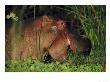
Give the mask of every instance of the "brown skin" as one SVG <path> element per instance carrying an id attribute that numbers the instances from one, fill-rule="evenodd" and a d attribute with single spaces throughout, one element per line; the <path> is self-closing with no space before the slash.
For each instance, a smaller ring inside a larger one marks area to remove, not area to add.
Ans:
<path id="1" fill-rule="evenodd" d="M 57 60 L 58 61 L 66 61 L 67 59 L 68 54 L 67 56 L 68 46 L 70 46 L 70 47 L 74 53 L 78 54 L 89 55 L 91 50 L 91 44 L 90 40 L 86 37 L 80 36 L 75 34 L 71 34 L 66 28 L 66 24 L 65 23 L 63 20 L 59 20 L 56 22 L 57 30 L 59 34 L 55 40 L 52 44 L 52 45 L 49 49 L 49 53 L 53 59 Z"/>
<path id="2" fill-rule="evenodd" d="M 24 31 L 23 32 L 23 36 L 22 45 L 23 45 L 21 49 L 21 59 L 25 59 L 29 57 L 32 57 L 32 59 L 41 59 L 41 58 L 44 53 L 44 49 L 49 47 L 55 39 L 57 35 L 56 28 L 53 30 L 52 27 L 55 26 L 54 21 L 51 17 L 47 16 L 43 16 L 39 18 L 32 23 L 32 25 L 26 27 Z"/>
<path id="3" fill-rule="evenodd" d="M 58 32 L 59 30 L 60 34 L 62 32 L 63 34 L 64 32 L 66 36 L 65 36 L 68 41 L 67 42 L 69 46 L 70 44 L 70 47 L 74 53 L 78 54 L 89 55 L 91 50 L 92 45 L 90 39 L 86 37 L 78 35 L 74 33 L 75 34 L 70 33 L 66 27 L 67 27 L 65 23 L 65 21 L 61 20 L 57 21 Z"/>
<path id="4" fill-rule="evenodd" d="M 70 43 L 68 40 L 68 39 L 65 29 L 65 22 L 61 20 L 58 20 L 56 23 L 57 29 L 58 34 L 59 33 L 55 40 L 52 44 L 52 46 L 48 49 L 49 53 L 53 59 L 58 61 L 63 62 L 67 60 L 67 53 L 68 47 Z"/>
<path id="5" fill-rule="evenodd" d="M 64 21 L 62 20 L 57 20 L 59 21 L 52 20 L 54 19 L 48 16 L 43 16 L 39 18 L 33 22 L 31 30 L 27 28 L 26 29 L 24 32 L 24 38 L 23 43 L 24 48 L 22 49 L 22 53 L 25 53 L 23 54 L 22 54 L 21 58 L 26 58 L 30 56 L 34 59 L 41 59 L 41 58 L 45 52 L 50 52 L 49 53 L 49 54 L 54 60 L 61 61 L 66 61 L 68 54 L 67 56 L 68 47 L 69 45 L 71 49 L 72 49 L 74 53 L 76 53 L 80 51 L 81 51 L 81 53 L 85 52 L 86 50 L 87 49 L 88 49 L 88 53 L 90 53 L 91 48 L 89 40 L 86 40 L 86 38 L 80 37 L 79 37 L 76 35 L 69 33 L 67 29 L 66 30 L 66 25 Z M 25 37 L 28 35 L 33 35 L 30 37 Z M 29 56 L 25 55 L 27 54 L 31 54 Z M 85 44 L 88 43 L 88 45 Z M 45 50 L 46 48 L 46 51 Z"/>
<path id="6" fill-rule="evenodd" d="M 44 16 L 46 15 L 43 16 L 38 18 L 34 21 L 32 25 L 33 25 L 33 26 L 36 31 L 39 30 L 47 31 L 50 30 L 51 27 L 54 26 L 54 21 L 52 17 L 48 16 Z"/>
<path id="7" fill-rule="evenodd" d="M 67 54 L 68 46 L 69 44 L 67 39 L 65 35 L 66 34 L 60 33 L 55 40 L 52 45 L 49 49 L 49 53 L 54 60 L 55 58 L 55 60 L 63 62 L 64 61 L 67 59 Z"/>
<path id="8" fill-rule="evenodd" d="M 19 58 L 24 59 L 25 59 L 32 56 L 32 58 L 35 54 L 35 49 L 36 45 L 35 36 L 33 32 L 32 33 L 32 28 L 30 27 L 26 27 L 23 32 L 23 35 L 21 36 L 23 36 L 21 44 L 22 45 L 21 48 L 21 57 Z"/>

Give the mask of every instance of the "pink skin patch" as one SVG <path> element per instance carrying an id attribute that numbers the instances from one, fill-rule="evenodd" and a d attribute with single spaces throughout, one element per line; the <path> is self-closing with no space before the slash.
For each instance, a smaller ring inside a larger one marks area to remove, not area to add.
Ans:
<path id="1" fill-rule="evenodd" d="M 67 41 L 70 46 L 70 41 L 68 37 L 67 40 Z"/>

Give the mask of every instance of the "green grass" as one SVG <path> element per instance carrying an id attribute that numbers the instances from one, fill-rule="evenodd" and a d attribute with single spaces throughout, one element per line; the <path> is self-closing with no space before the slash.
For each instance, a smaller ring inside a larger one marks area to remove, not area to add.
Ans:
<path id="1" fill-rule="evenodd" d="M 28 60 L 24 61 L 8 61 L 8 63 L 6 63 L 6 70 L 4 71 L 9 72 L 101 72 L 105 70 L 103 69 L 102 65 L 98 64 L 100 65 L 92 64 L 88 64 L 78 65 L 78 66 L 67 63 L 61 64 L 58 62 L 51 63 L 49 64 L 45 64 L 40 62 L 36 60 L 37 61 L 33 60 Z"/>

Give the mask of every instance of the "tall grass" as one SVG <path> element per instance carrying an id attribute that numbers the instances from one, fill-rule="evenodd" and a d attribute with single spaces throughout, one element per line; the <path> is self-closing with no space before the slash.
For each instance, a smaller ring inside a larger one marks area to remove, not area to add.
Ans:
<path id="1" fill-rule="evenodd" d="M 75 6 L 65 6 L 64 8 L 58 7 L 56 8 L 64 10 L 66 13 L 66 17 L 64 17 L 68 19 L 69 17 L 69 20 L 76 19 L 79 21 L 78 30 L 83 29 L 85 34 L 84 35 L 90 38 L 91 42 L 92 42 L 92 46 L 94 46 L 91 48 L 96 49 L 98 47 L 100 47 L 105 48 L 106 44 L 106 40 L 105 42 L 106 36 L 106 6 L 102 6 L 88 5 L 78 6 L 79 5 Z M 74 30 L 74 27 L 73 28 Z"/>

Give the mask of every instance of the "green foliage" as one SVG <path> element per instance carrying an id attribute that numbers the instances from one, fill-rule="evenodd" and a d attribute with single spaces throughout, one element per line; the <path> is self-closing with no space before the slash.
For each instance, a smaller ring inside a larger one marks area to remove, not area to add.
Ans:
<path id="1" fill-rule="evenodd" d="M 100 6 L 90 5 L 92 6 L 88 5 L 85 5 L 81 6 L 78 5 L 74 6 L 65 6 L 64 8 L 58 7 L 56 8 L 61 9 L 65 11 L 66 11 L 65 16 L 66 14 L 65 19 L 71 20 L 69 21 L 73 20 L 77 20 L 78 22 L 77 28 L 78 26 L 77 32 L 78 30 L 80 34 L 81 29 L 82 31 L 83 29 L 85 34 L 84 35 L 90 38 L 91 41 L 94 49 L 98 47 L 105 47 L 106 45 L 105 38 L 106 40 L 105 34 L 106 36 L 106 7 L 104 6 Z M 74 27 L 73 28 L 74 30 Z"/>
<path id="2" fill-rule="evenodd" d="M 6 62 L 5 67 L 6 67 L 5 71 L 8 72 L 102 72 L 106 70 L 103 66 L 105 61 L 104 59 L 105 59 L 103 50 L 97 50 L 94 52 L 92 51 L 90 55 L 91 56 L 89 56 L 85 58 L 82 56 L 73 55 L 73 53 L 71 52 L 69 53 L 69 57 L 67 62 L 62 63 L 55 61 L 57 62 L 53 62 L 46 64 L 44 64 L 44 63 L 37 60 L 32 60 L 31 58 L 24 60 L 18 60 L 14 61 L 16 60 L 10 61 L 11 60 L 7 61 Z"/>
<path id="3" fill-rule="evenodd" d="M 5 67 L 6 65 L 6 67 L 5 71 L 8 72 L 99 72 L 104 71 L 102 66 L 101 65 L 89 64 L 85 64 L 77 66 L 76 65 L 72 65 L 68 63 L 64 63 L 62 64 L 58 62 L 54 62 L 47 64 L 42 63 L 36 60 L 26 59 L 28 60 L 22 61 L 7 61 Z"/>

